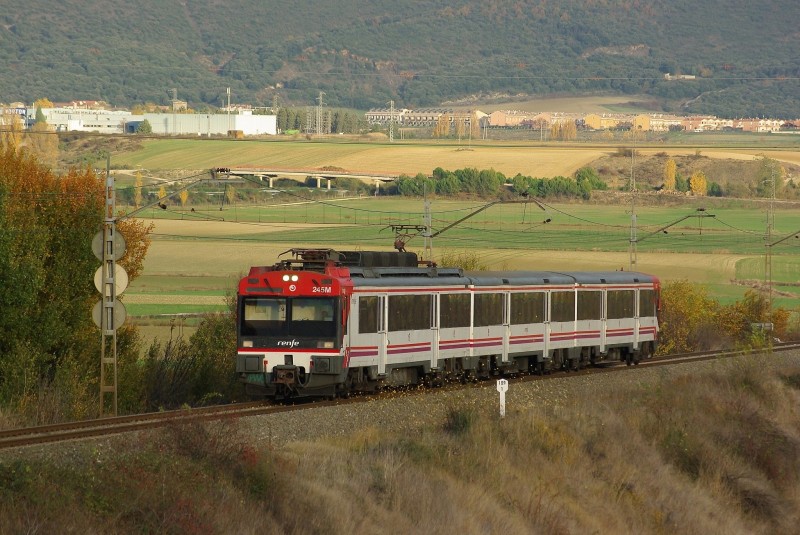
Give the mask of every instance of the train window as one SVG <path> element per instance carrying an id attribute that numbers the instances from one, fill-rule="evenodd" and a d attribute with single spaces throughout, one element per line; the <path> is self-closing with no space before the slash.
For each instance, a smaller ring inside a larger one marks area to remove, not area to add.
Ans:
<path id="1" fill-rule="evenodd" d="M 639 295 L 639 317 L 652 317 L 656 316 L 656 294 L 654 290 L 640 290 Z"/>
<path id="2" fill-rule="evenodd" d="M 379 299 L 377 296 L 360 296 L 358 301 L 359 305 L 359 316 L 358 333 L 378 333 Z"/>
<path id="3" fill-rule="evenodd" d="M 431 326 L 431 312 L 432 294 L 425 294 L 423 295 L 393 295 L 389 297 L 388 310 L 388 331 L 402 331 L 422 329 L 429 329 Z"/>
<path id="4" fill-rule="evenodd" d="M 260 298 L 246 298 L 244 305 L 244 314 L 246 320 L 279 321 L 285 321 L 286 317 L 286 299 Z"/>
<path id="5" fill-rule="evenodd" d="M 499 293 L 476 293 L 474 296 L 475 301 L 474 314 L 474 326 L 481 326 L 502 325 L 503 321 L 503 294 Z"/>
<path id="6" fill-rule="evenodd" d="M 601 320 L 602 297 L 602 293 L 599 291 L 578 291 L 578 301 L 577 320 Z"/>
<path id="7" fill-rule="evenodd" d="M 533 293 L 515 293 L 511 294 L 511 319 L 510 323 L 515 325 L 533 323 L 540 323 L 544 321 L 545 301 L 545 293 L 541 292 Z"/>
<path id="8" fill-rule="evenodd" d="M 292 321 L 331 321 L 333 318 L 333 301 L 330 299 L 302 299 L 296 298 L 292 300 Z"/>
<path id="9" fill-rule="evenodd" d="M 556 291 L 551 293 L 551 322 L 569 322 L 575 320 L 575 291 Z"/>
<path id="10" fill-rule="evenodd" d="M 243 303 L 242 330 L 242 334 L 246 336 L 266 336 L 283 334 L 286 325 L 287 313 L 287 300 L 283 298 L 265 298 L 245 297 Z"/>
<path id="11" fill-rule="evenodd" d="M 607 319 L 613 319 L 630 318 L 634 317 L 635 293 L 633 290 L 612 290 L 607 292 Z"/>
<path id="12" fill-rule="evenodd" d="M 335 300 L 331 298 L 294 298 L 290 300 L 291 306 L 290 322 L 287 335 L 322 337 L 336 336 L 336 323 L 334 319 Z"/>
<path id="13" fill-rule="evenodd" d="M 465 293 L 459 293 L 457 294 L 441 294 L 440 299 L 440 327 L 445 328 L 470 327 L 470 295 Z"/>

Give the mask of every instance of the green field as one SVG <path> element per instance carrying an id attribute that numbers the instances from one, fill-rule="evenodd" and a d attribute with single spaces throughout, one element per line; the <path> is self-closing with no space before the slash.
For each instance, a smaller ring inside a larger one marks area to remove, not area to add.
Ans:
<path id="1" fill-rule="evenodd" d="M 390 224 L 423 225 L 423 200 L 390 197 L 349 200 L 226 207 L 222 213 L 225 219 L 202 220 L 202 212 L 195 212 L 191 219 L 173 210 L 153 212 L 155 227 L 150 253 L 146 260 L 144 273 L 127 292 L 131 316 L 186 313 L 222 310 L 226 294 L 234 291 L 236 282 L 253 265 L 272 265 L 279 254 L 293 247 L 391 250 L 394 237 Z M 442 254 L 467 251 L 475 255 L 488 269 L 604 270 L 630 269 L 630 205 L 544 204 L 545 211 L 532 204 L 495 204 L 433 239 L 434 260 Z M 748 286 L 734 282 L 764 281 L 764 213 L 754 209 L 719 207 L 697 212 L 694 204 L 680 207 L 643 207 L 637 210 L 637 255 L 635 269 L 657 275 L 664 280 L 684 278 L 708 285 L 710 294 L 726 303 L 741 297 Z M 790 286 L 800 278 L 800 239 L 791 238 L 772 248 L 772 277 L 776 283 L 775 302 L 793 309 L 798 308 L 800 289 Z M 435 201 L 431 203 L 433 229 L 438 231 L 488 204 L 481 201 Z M 774 241 L 800 229 L 800 214 L 795 210 L 777 210 L 775 217 Z M 424 255 L 424 237 L 417 235 L 409 238 L 407 249 Z"/>

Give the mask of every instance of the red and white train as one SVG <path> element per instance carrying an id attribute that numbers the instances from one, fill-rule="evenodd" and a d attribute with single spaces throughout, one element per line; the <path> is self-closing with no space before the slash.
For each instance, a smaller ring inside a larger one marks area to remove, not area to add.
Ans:
<path id="1" fill-rule="evenodd" d="M 237 327 L 238 351 L 236 370 L 249 395 L 281 399 L 310 396 L 330 397 L 391 386 L 439 382 L 452 379 L 470 380 L 503 374 L 577 368 L 582 364 L 611 359 L 635 363 L 656 351 L 660 284 L 658 278 L 638 272 L 556 272 L 532 271 L 466 272 L 459 268 L 446 268 L 419 261 L 415 253 L 291 249 L 292 257 L 267 267 L 255 267 L 239 282 Z"/>

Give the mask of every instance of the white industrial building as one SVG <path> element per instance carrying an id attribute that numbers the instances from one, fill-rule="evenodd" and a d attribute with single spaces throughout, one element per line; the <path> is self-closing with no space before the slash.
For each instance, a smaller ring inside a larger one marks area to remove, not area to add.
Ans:
<path id="1" fill-rule="evenodd" d="M 125 130 L 125 124 L 132 116 L 130 111 L 116 111 L 73 108 L 42 108 L 41 110 L 48 124 L 57 131 L 80 131 L 97 132 L 107 134 L 122 134 Z M 36 113 L 35 108 L 30 108 L 27 115 L 30 123 L 34 120 Z"/>
<path id="2" fill-rule="evenodd" d="M 97 110 L 66 108 L 43 108 L 42 111 L 48 124 L 57 131 L 78 131 L 111 134 L 135 133 L 138 126 L 146 119 L 150 124 L 154 135 L 183 135 L 210 136 L 227 135 L 231 131 L 240 131 L 244 136 L 267 135 L 277 135 L 277 115 L 253 115 L 246 112 L 238 114 L 191 114 L 151 113 L 140 115 L 133 115 L 130 111 L 114 110 Z M 35 115 L 35 109 L 30 108 L 27 115 L 29 122 Z"/>
<path id="3" fill-rule="evenodd" d="M 201 136 L 226 135 L 231 131 L 240 131 L 244 136 L 267 135 L 277 135 L 277 115 L 254 115 L 246 113 L 236 114 L 177 114 L 165 113 L 155 114 L 151 113 L 142 115 L 131 116 L 127 128 L 127 132 L 134 132 L 142 120 L 147 120 L 150 124 L 153 134 L 164 135 L 194 135 Z"/>

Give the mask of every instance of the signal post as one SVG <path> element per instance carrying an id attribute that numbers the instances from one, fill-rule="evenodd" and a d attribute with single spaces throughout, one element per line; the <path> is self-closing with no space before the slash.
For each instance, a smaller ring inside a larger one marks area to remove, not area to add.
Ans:
<path id="1" fill-rule="evenodd" d="M 92 244 L 93 253 L 102 263 L 95 274 L 94 283 L 101 295 L 93 310 L 93 318 L 101 332 L 100 395 L 100 416 L 106 414 L 107 408 L 110 404 L 112 414 L 117 416 L 118 406 L 117 401 L 118 397 L 117 350 L 116 330 L 125 321 L 126 313 L 124 305 L 116 298 L 127 288 L 128 278 L 124 268 L 115 264 L 124 254 L 126 246 L 124 238 L 116 229 L 114 179 L 107 171 L 105 193 L 105 213 L 103 230 L 96 235 Z M 107 395 L 112 397 L 107 402 Z"/>

